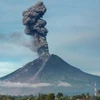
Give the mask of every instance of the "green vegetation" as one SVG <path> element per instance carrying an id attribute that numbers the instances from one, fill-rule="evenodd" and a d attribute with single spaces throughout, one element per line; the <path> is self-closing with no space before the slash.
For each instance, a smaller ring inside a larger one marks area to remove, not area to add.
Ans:
<path id="1" fill-rule="evenodd" d="M 70 96 L 66 96 L 68 95 L 64 96 L 62 92 L 61 94 L 59 91 L 59 93 L 55 95 L 54 93 L 44 94 L 40 94 L 36 96 L 31 95 L 27 96 L 14 96 L 4 95 L 0 95 L 0 100 L 100 100 L 100 97 L 98 96 L 99 97 L 91 96 L 89 93 L 85 94 Z"/>

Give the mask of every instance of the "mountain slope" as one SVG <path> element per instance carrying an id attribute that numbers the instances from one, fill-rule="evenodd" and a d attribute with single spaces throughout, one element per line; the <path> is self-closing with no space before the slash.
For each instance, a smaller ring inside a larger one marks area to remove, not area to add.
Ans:
<path id="1" fill-rule="evenodd" d="M 29 83 L 29 84 L 48 83 L 52 85 L 50 86 L 41 88 L 40 87 L 38 92 L 47 93 L 51 92 L 55 92 L 56 93 L 60 91 L 63 92 L 68 91 L 65 89 L 70 88 L 69 91 L 70 93 L 74 92 L 75 93 L 82 91 L 82 92 L 91 91 L 91 89 L 93 90 L 95 80 L 97 83 L 97 87 L 100 88 L 99 84 L 100 82 L 100 77 L 98 76 L 92 75 L 84 72 L 79 69 L 74 67 L 67 63 L 59 57 L 55 55 L 51 55 L 47 61 L 45 59 L 41 58 L 39 58 L 33 61 L 28 63 L 23 67 L 10 74 L 6 76 L 1 78 L 0 80 L 3 81 L 7 82 L 12 82 Z"/>
<path id="2" fill-rule="evenodd" d="M 41 74 L 41 81 L 45 82 L 49 81 L 47 82 L 56 82 L 61 81 L 66 82 L 66 81 L 70 83 L 73 83 L 73 85 L 76 81 L 76 83 L 80 82 L 81 84 L 83 83 L 92 84 L 90 85 L 94 84 L 95 80 L 96 82 L 100 82 L 100 78 L 99 76 L 95 76 L 90 74 L 88 74 L 82 71 L 81 70 L 70 65 L 64 61 L 59 57 L 55 55 L 52 55 L 49 60 L 46 64 L 46 65 L 40 74 Z"/>
<path id="3" fill-rule="evenodd" d="M 33 61 L 28 63 L 23 67 L 6 76 L 5 76 L 0 79 L 1 81 L 5 81 L 18 82 L 26 82 L 34 76 L 40 68 L 43 61 L 43 59 L 39 59 L 41 58 L 37 59 Z"/>

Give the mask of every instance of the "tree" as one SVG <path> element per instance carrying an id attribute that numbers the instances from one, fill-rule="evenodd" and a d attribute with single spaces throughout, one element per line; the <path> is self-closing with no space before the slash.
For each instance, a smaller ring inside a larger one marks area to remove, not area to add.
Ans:
<path id="1" fill-rule="evenodd" d="M 58 99 L 58 100 L 62 100 L 63 98 L 63 94 L 59 92 L 56 96 Z"/>
<path id="2" fill-rule="evenodd" d="M 65 96 L 64 99 L 65 100 L 70 100 L 70 97 L 69 96 Z"/>
<path id="3" fill-rule="evenodd" d="M 31 100 L 35 100 L 34 96 L 32 96 L 28 99 Z"/>
<path id="4" fill-rule="evenodd" d="M 0 98 L 0 100 L 7 100 L 9 98 L 5 95 L 2 95 Z"/>
<path id="5" fill-rule="evenodd" d="M 95 97 L 95 100 L 100 100 L 100 97 Z"/>
<path id="6" fill-rule="evenodd" d="M 63 94 L 59 92 L 56 97 L 59 98 L 63 97 Z"/>
<path id="7" fill-rule="evenodd" d="M 85 94 L 81 94 L 82 98 L 85 100 L 86 100 L 86 95 Z"/>
<path id="8" fill-rule="evenodd" d="M 46 100 L 54 100 L 55 98 L 55 97 L 54 93 L 51 93 L 47 95 Z"/>
<path id="9" fill-rule="evenodd" d="M 15 98 L 11 96 L 10 95 L 8 100 L 15 100 Z"/>
<path id="10" fill-rule="evenodd" d="M 88 92 L 86 95 L 86 100 L 90 100 L 90 94 Z"/>
<path id="11" fill-rule="evenodd" d="M 47 95 L 45 94 L 39 94 L 37 98 L 35 99 L 38 100 L 46 100 Z"/>

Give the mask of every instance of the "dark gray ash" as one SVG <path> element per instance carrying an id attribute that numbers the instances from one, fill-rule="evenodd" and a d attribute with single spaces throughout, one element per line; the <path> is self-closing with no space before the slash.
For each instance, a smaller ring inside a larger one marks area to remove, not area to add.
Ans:
<path id="1" fill-rule="evenodd" d="M 45 27 L 47 23 L 46 21 L 42 19 L 42 18 L 46 11 L 47 10 L 45 6 L 42 1 L 37 2 L 36 4 L 29 8 L 25 11 L 23 13 L 23 25 L 25 25 L 25 32 L 27 35 L 31 35 L 32 37 L 32 41 L 33 49 L 34 47 L 37 52 L 40 58 L 42 56 L 47 56 L 48 58 L 49 54 L 48 43 L 47 44 L 46 38 L 48 31 Z"/>

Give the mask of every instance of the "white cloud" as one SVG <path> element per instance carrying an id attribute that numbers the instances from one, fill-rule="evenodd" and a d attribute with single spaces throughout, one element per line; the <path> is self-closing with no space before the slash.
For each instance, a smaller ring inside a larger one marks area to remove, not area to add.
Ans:
<path id="1" fill-rule="evenodd" d="M 45 87 L 52 86 L 65 87 L 71 87 L 72 85 L 66 82 L 59 82 L 57 85 L 48 83 L 36 83 L 30 84 L 32 83 L 26 83 L 14 82 L 10 82 L 6 81 L 8 82 L 2 81 L 0 81 L 0 87 L 30 87 L 34 88 Z"/>
<path id="2" fill-rule="evenodd" d="M 14 82 L 0 82 L 0 86 L 3 87 L 30 87 L 34 88 L 45 87 L 51 86 L 53 84 L 47 83 L 40 83 L 32 84 L 26 83 Z"/>
<path id="3" fill-rule="evenodd" d="M 57 86 L 69 87 L 73 86 L 72 85 L 66 82 L 62 82 L 60 81 Z"/>

